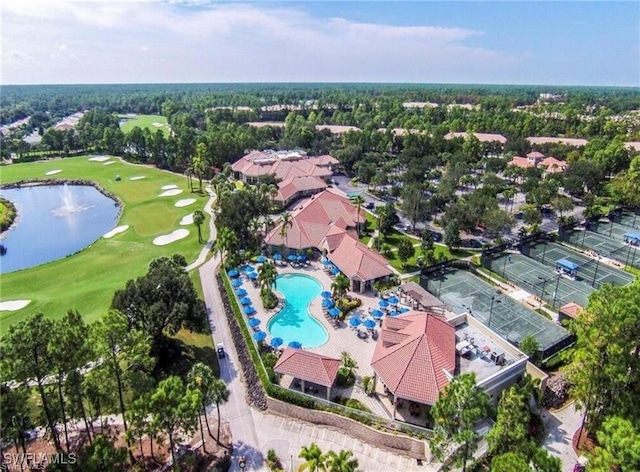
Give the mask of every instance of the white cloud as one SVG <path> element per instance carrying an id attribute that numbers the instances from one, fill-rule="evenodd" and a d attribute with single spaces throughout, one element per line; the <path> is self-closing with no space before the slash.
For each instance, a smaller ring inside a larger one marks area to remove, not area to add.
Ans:
<path id="1" fill-rule="evenodd" d="M 9 59 L 7 54 L 2 56 L 3 83 L 131 82 L 216 81 L 420 81 L 426 82 L 491 80 L 522 60 L 502 52 L 474 46 L 472 41 L 485 33 L 469 29 L 428 25 L 402 26 L 356 22 L 343 18 L 318 19 L 299 9 L 272 4 L 248 5 L 230 4 L 216 5 L 205 0 L 141 1 L 81 0 L 20 0 L 4 7 L 2 22 L 4 50 L 24 51 L 24 56 L 34 58 L 27 67 Z M 49 50 L 52 44 L 60 45 L 55 54 Z"/>

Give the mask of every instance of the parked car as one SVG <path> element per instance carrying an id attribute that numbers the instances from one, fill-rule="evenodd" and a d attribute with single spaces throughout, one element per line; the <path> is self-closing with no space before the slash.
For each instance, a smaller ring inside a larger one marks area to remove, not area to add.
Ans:
<path id="1" fill-rule="evenodd" d="M 221 359 L 226 357 L 226 353 L 224 347 L 222 343 L 218 343 L 217 346 L 217 353 L 219 358 Z"/>
<path id="2" fill-rule="evenodd" d="M 373 202 L 368 202 L 364 204 L 365 209 L 371 210 L 374 209 L 375 206 Z"/>

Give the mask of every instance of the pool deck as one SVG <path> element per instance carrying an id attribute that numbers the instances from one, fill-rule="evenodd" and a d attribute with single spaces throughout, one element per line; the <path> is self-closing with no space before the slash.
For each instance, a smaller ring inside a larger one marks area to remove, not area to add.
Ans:
<path id="1" fill-rule="evenodd" d="M 329 334 L 329 339 L 325 344 L 306 350 L 338 358 L 340 358 L 343 351 L 349 352 L 358 365 L 356 372 L 356 384 L 349 388 L 334 388 L 332 396 L 339 395 L 345 397 L 358 399 L 368 407 L 376 415 L 389 418 L 391 414 L 381 402 L 374 397 L 367 396 L 359 386 L 361 378 L 365 376 L 373 376 L 373 370 L 370 365 L 376 343 L 370 336 L 365 339 L 358 338 L 354 329 L 349 326 L 348 322 L 342 322 L 339 327 L 334 326 L 331 320 L 326 318 L 322 310 L 322 296 L 317 296 L 311 303 L 309 307 L 311 314 L 319 321 Z M 322 285 L 322 290 L 331 291 L 332 277 L 323 270 L 323 264 L 315 261 L 305 266 L 296 267 L 277 265 L 278 274 L 301 274 L 313 277 Z M 274 310 L 265 310 L 262 306 L 259 294 L 259 287 L 242 275 L 243 287 L 247 292 L 247 296 L 253 300 L 256 313 L 254 317 L 261 320 L 260 329 L 266 331 L 269 320 L 279 312 L 282 307 L 278 307 Z M 350 292 L 347 294 L 362 299 L 362 305 L 348 314 L 348 318 L 358 314 L 363 320 L 367 318 L 370 309 L 377 309 L 380 298 L 374 296 L 373 291 L 362 294 Z M 283 387 L 289 387 L 292 379 L 284 378 L 282 383 Z M 325 398 L 325 388 L 320 388 L 317 397 Z M 267 332 L 266 344 L 270 341 L 271 335 Z"/>

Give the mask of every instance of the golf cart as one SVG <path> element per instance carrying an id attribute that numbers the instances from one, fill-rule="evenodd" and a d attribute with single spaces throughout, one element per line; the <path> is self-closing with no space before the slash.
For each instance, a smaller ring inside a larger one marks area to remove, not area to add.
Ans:
<path id="1" fill-rule="evenodd" d="M 218 343 L 217 346 L 217 353 L 219 358 L 221 359 L 226 357 L 226 353 L 224 349 L 223 343 Z"/>

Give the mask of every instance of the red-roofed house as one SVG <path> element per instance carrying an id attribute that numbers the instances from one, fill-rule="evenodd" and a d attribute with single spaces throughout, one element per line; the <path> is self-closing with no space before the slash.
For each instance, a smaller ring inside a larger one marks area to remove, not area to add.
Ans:
<path id="1" fill-rule="evenodd" d="M 517 156 L 513 157 L 509 164 L 515 166 L 522 168 L 528 168 L 539 167 L 544 168 L 546 174 L 559 173 L 564 172 L 567 166 L 565 162 L 551 156 L 545 158 L 543 154 L 537 151 L 534 151 L 527 154 L 527 157 L 523 157 Z"/>
<path id="2" fill-rule="evenodd" d="M 494 142 L 502 144 L 506 144 L 507 140 L 503 135 L 490 133 L 472 133 L 479 141 L 485 143 Z M 450 132 L 445 135 L 443 139 L 465 138 L 467 134 L 466 132 Z"/>
<path id="3" fill-rule="evenodd" d="M 273 176 L 278 183 L 279 191 L 273 201 L 284 207 L 297 200 L 319 192 L 326 188 L 333 173 L 333 166 L 338 165 L 338 160 L 331 156 L 327 155 L 315 157 L 307 157 L 303 151 L 279 151 L 267 150 L 265 151 L 254 151 L 242 157 L 231 166 L 236 179 L 246 183 L 255 184 L 262 178 L 268 175 Z"/>
<path id="4" fill-rule="evenodd" d="M 279 375 L 289 375 L 301 381 L 301 391 L 305 391 L 305 382 L 309 382 L 326 387 L 327 393 L 326 400 L 330 400 L 331 389 L 335 381 L 339 369 L 342 363 L 342 360 L 315 353 L 286 347 L 272 370 Z"/>
<path id="5" fill-rule="evenodd" d="M 544 167 L 546 173 L 561 173 L 565 171 L 567 166 L 565 162 L 558 159 L 554 157 L 550 156 L 543 159 L 539 164 L 539 166 Z"/>
<path id="6" fill-rule="evenodd" d="M 318 254 L 323 253 L 351 282 L 351 290 L 362 292 L 373 289 L 373 284 L 378 280 L 385 279 L 393 273 L 389 266 L 388 261 L 373 250 L 359 242 L 357 231 L 365 223 L 365 218 L 342 192 L 331 187 L 312 197 L 291 213 L 291 225 L 287 228 L 285 236 L 281 234 L 282 221 L 266 235 L 265 242 L 269 247 L 271 252 L 282 252 L 286 254 L 297 254 L 310 249 Z"/>

